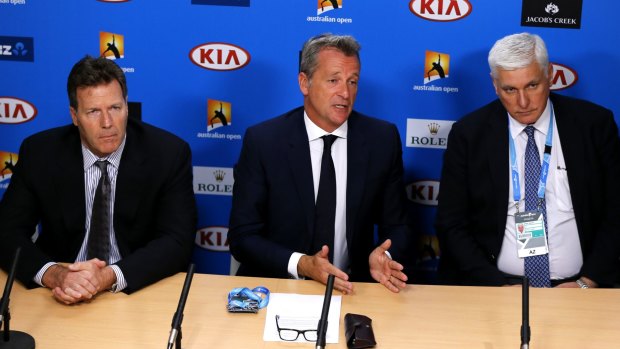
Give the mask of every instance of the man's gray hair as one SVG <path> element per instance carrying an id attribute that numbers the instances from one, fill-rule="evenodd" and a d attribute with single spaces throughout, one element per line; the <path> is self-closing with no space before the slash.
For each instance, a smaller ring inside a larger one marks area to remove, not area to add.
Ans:
<path id="1" fill-rule="evenodd" d="M 497 78 L 497 70 L 506 70 L 510 71 L 526 67 L 536 60 L 539 66 L 543 70 L 545 78 L 548 77 L 548 66 L 549 62 L 548 53 L 544 42 L 541 37 L 535 34 L 525 33 L 519 33 L 506 36 L 496 42 L 489 52 L 488 59 L 488 63 L 491 70 L 491 74 L 493 78 Z"/>
<path id="2" fill-rule="evenodd" d="M 318 63 L 317 58 L 320 51 L 325 48 L 333 48 L 341 52 L 346 56 L 355 56 L 360 64 L 361 65 L 359 54 L 361 47 L 359 43 L 351 36 L 347 35 L 336 35 L 329 33 L 325 33 L 311 38 L 304 43 L 302 50 L 300 66 L 300 72 L 304 72 L 309 80 L 316 70 Z"/>

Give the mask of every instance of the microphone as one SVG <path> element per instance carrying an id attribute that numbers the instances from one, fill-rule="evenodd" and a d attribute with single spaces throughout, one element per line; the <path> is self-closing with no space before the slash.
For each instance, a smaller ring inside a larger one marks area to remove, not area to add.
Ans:
<path id="1" fill-rule="evenodd" d="M 182 336 L 181 325 L 183 318 L 183 313 L 185 305 L 187 299 L 193 276 L 194 272 L 195 265 L 191 262 L 187 273 L 177 309 L 173 317 L 167 348 L 172 349 L 176 341 L 176 348 L 181 349 L 181 342 Z"/>
<path id="2" fill-rule="evenodd" d="M 4 331 L 2 331 L 2 338 L 0 341 L 0 348 L 15 349 L 35 349 L 35 342 L 33 337 L 26 333 L 18 331 L 10 331 L 10 324 L 9 299 L 15 277 L 18 262 L 21 250 L 22 249 L 18 247 L 15 253 L 12 264 L 5 286 L 1 302 L 0 303 L 0 329 L 2 328 L 2 324 L 4 321 Z"/>
<path id="3" fill-rule="evenodd" d="M 529 317 L 529 281 L 528 277 L 524 276 L 522 282 L 522 314 L 521 337 L 521 349 L 529 349 L 530 334 Z"/>
<path id="4" fill-rule="evenodd" d="M 320 319 L 318 323 L 317 330 L 317 334 L 316 349 L 321 349 L 325 348 L 326 344 L 326 335 L 328 324 L 328 316 L 332 293 L 333 289 L 334 280 L 335 276 L 330 274 L 328 277 L 324 300 Z"/>

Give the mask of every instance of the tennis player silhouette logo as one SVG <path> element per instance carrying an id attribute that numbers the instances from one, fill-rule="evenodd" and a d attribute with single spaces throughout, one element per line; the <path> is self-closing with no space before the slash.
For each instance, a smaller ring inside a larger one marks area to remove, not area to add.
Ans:
<path id="1" fill-rule="evenodd" d="M 231 124 L 231 103 L 215 100 L 208 100 L 207 105 L 207 130 L 210 131 L 221 127 L 230 126 Z"/>
<path id="2" fill-rule="evenodd" d="M 112 42 L 110 43 L 111 42 L 106 43 L 107 47 L 107 48 L 101 55 L 101 57 L 105 57 L 107 52 L 112 52 L 114 56 L 116 59 L 120 59 L 121 57 L 120 52 L 116 44 L 115 40 L 116 40 L 114 35 L 112 35 Z"/>
<path id="3" fill-rule="evenodd" d="M 317 16 L 318 15 L 320 15 L 324 13 L 332 10 L 336 10 L 342 8 L 342 0 L 318 0 Z"/>
<path id="4" fill-rule="evenodd" d="M 427 73 L 428 82 L 429 81 L 431 81 L 431 75 L 430 77 L 431 72 L 436 71 L 440 78 L 442 78 L 442 79 L 446 77 L 443 67 L 441 65 L 441 56 L 439 53 L 437 62 L 432 62 L 432 67 Z"/>
<path id="5" fill-rule="evenodd" d="M 12 155 L 13 154 L 9 153 L 9 160 L 4 162 L 5 166 L 0 172 L 2 179 L 6 178 L 5 177 L 5 171 L 10 172 L 8 173 L 12 174 L 14 170 L 14 164 L 12 160 Z"/>

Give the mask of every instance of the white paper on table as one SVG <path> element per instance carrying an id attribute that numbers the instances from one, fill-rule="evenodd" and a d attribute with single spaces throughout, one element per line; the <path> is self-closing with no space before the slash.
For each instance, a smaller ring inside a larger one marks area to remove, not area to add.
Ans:
<path id="1" fill-rule="evenodd" d="M 311 328 L 315 330 L 321 315 L 324 298 L 324 295 L 306 295 L 282 293 L 271 293 L 266 315 L 263 339 L 265 341 L 276 341 L 287 342 L 280 339 L 277 329 L 275 316 L 280 315 L 280 327 L 285 327 L 282 322 L 283 317 L 285 321 L 295 319 L 297 323 L 315 323 Z M 326 343 L 338 343 L 339 339 L 339 324 L 342 296 L 332 296 L 328 316 L 328 326 L 326 334 Z M 295 342 L 307 342 L 301 333 Z M 310 329 L 308 328 L 295 328 L 299 330 Z"/>

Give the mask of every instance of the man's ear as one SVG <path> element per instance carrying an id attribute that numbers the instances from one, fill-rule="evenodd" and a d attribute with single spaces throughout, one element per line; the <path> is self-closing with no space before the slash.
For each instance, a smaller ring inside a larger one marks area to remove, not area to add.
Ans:
<path id="1" fill-rule="evenodd" d="M 298 76 L 298 80 L 299 86 L 301 91 L 304 96 L 308 96 L 309 90 L 310 81 L 308 77 L 304 72 L 300 72 Z"/>

